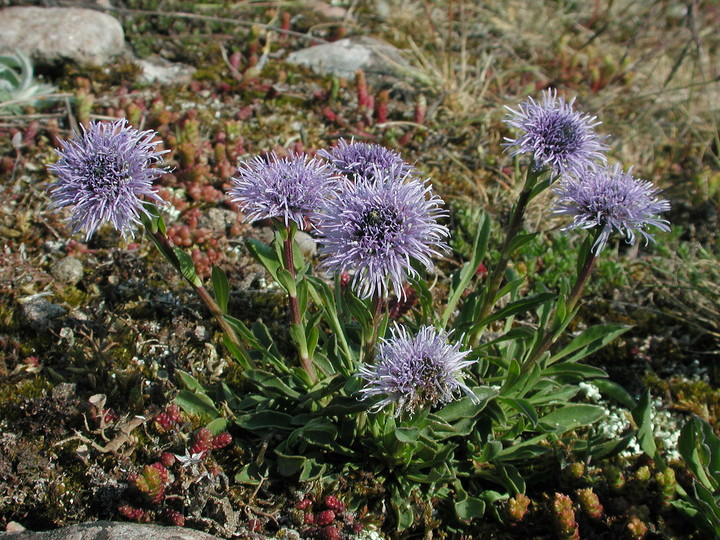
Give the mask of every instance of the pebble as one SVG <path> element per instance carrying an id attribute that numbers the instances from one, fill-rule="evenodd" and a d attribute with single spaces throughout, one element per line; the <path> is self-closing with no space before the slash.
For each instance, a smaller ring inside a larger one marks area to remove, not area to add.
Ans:
<path id="1" fill-rule="evenodd" d="M 124 33 L 120 22 L 111 16 L 92 9 L 74 8 L 22 6 L 14 6 L 0 10 L 0 53 L 13 53 L 17 50 L 21 50 L 36 62 L 44 64 L 52 64 L 70 61 L 82 64 L 104 65 L 114 58 L 125 53 Z"/>
<path id="2" fill-rule="evenodd" d="M 21 303 L 21 312 L 24 319 L 32 329 L 39 331 L 48 330 L 54 325 L 55 321 L 66 314 L 67 310 L 61 306 L 50 302 L 44 298 L 34 298 L 34 299 Z"/>
<path id="3" fill-rule="evenodd" d="M 306 48 L 290 53 L 287 58 L 288 63 L 307 66 L 317 73 L 351 79 L 355 77 L 356 71 L 362 69 L 369 79 L 387 77 L 402 78 L 403 75 L 410 73 L 413 69 L 404 59 L 398 49 L 378 39 L 367 36 L 358 36 Z"/>
<path id="4" fill-rule="evenodd" d="M 84 271 L 82 262 L 74 256 L 67 256 L 55 262 L 51 267 L 51 273 L 54 278 L 62 284 L 75 285 L 82 279 Z"/>
<path id="5" fill-rule="evenodd" d="M 10 532 L 0 532 L 0 540 L 217 540 L 218 537 L 192 529 L 179 527 L 167 527 L 155 525 L 103 521 L 72 525 L 49 531 L 39 532 L 34 532 L 26 530 Z"/>
<path id="6" fill-rule="evenodd" d="M 196 68 L 192 66 L 184 64 L 171 62 L 159 56 L 155 55 L 147 58 L 135 60 L 142 70 L 141 79 L 144 82 L 150 84 L 185 84 L 191 81 Z"/>

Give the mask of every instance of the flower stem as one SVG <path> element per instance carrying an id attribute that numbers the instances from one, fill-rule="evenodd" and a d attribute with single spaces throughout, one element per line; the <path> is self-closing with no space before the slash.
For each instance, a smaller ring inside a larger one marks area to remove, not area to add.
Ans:
<path id="1" fill-rule="evenodd" d="M 378 337 L 379 326 L 383 316 L 383 308 L 385 304 L 384 298 L 380 296 L 376 296 L 373 301 L 373 315 L 371 331 L 366 337 L 363 347 L 362 362 L 366 364 L 372 362 L 374 358 L 375 347 Z"/>
<path id="2" fill-rule="evenodd" d="M 500 253 L 500 257 L 494 268 L 486 288 L 484 299 L 481 309 L 477 318 L 478 322 L 484 320 L 489 314 L 495 304 L 497 292 L 500 288 L 506 268 L 510 258 L 511 252 L 510 248 L 513 241 L 519 232 L 527 206 L 531 198 L 531 195 L 537 181 L 543 170 L 535 171 L 532 164 L 531 164 L 527 172 L 524 186 L 522 191 L 514 206 L 510 221 L 507 230 L 505 239 Z"/>
<path id="3" fill-rule="evenodd" d="M 308 352 L 305 337 L 305 329 L 302 314 L 301 315 L 296 289 L 288 292 L 288 296 L 291 320 L 291 324 L 297 327 L 299 337 L 296 344 L 298 348 L 298 354 L 303 367 L 313 383 L 317 381 L 317 376 L 311 359 Z M 296 229 L 293 223 L 282 233 L 283 243 L 283 262 L 286 269 L 291 275 L 294 281 L 297 277 L 295 267 L 293 248 L 294 235 Z"/>
<path id="4" fill-rule="evenodd" d="M 596 233 L 593 242 L 589 243 L 590 247 L 571 291 L 565 303 L 565 314 L 571 314 L 580 298 L 587 282 L 591 274 L 597 259 L 597 254 L 593 249 L 594 241 L 602 231 L 601 227 Z M 538 360 L 552 345 L 555 341 L 559 330 L 565 326 L 570 321 L 564 320 L 556 320 L 550 329 L 546 330 L 543 337 L 533 349 L 528 357 L 522 365 L 522 371 L 526 373 Z"/>
<path id="5" fill-rule="evenodd" d="M 160 231 L 146 225 L 146 230 L 153 240 L 156 246 L 161 253 L 180 274 L 192 288 L 209 310 L 230 342 L 243 352 L 245 357 L 252 363 L 244 345 L 240 340 L 236 332 L 223 317 L 223 313 L 220 307 L 212 296 L 202 284 L 199 279 L 192 279 L 182 271 L 182 266 L 167 236 Z"/>

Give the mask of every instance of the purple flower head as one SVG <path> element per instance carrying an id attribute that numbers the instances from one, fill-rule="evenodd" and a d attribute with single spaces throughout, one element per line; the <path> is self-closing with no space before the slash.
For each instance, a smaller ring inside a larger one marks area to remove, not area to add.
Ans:
<path id="1" fill-rule="evenodd" d="M 329 199 L 317 227 L 322 236 L 320 252 L 326 257 L 320 266 L 330 272 L 354 271 L 353 285 L 361 297 L 387 296 L 390 286 L 400 298 L 404 296 L 403 284 L 408 275 L 417 275 L 417 271 L 410 265 L 412 260 L 420 261 L 428 270 L 434 265 L 429 257 L 448 247 L 443 240 L 449 234 L 446 227 L 437 223 L 436 219 L 447 214 L 440 206 L 442 200 L 431 192 L 431 187 L 408 173 L 403 180 L 388 181 L 358 177 L 353 180 L 344 178 L 337 196 Z"/>
<path id="2" fill-rule="evenodd" d="M 148 203 L 159 205 L 166 203 L 154 192 L 152 185 L 158 177 L 167 172 L 167 168 L 155 166 L 163 162 L 162 155 L 167 151 L 157 151 L 156 147 L 161 141 L 153 141 L 156 133 L 150 130 L 141 132 L 127 125 L 125 118 L 112 122 L 94 122 L 79 135 L 68 141 L 61 141 L 61 149 L 56 150 L 60 160 L 48 167 L 57 178 L 49 188 L 53 208 L 71 207 L 72 211 L 69 217 L 73 234 L 84 229 L 88 240 L 103 222 L 109 222 L 125 237 L 140 220 L 140 214 L 149 215 L 144 205 Z"/>
<path id="3" fill-rule="evenodd" d="M 595 253 L 599 253 L 604 247 L 612 233 L 616 231 L 626 238 L 628 243 L 634 242 L 637 233 L 642 235 L 646 243 L 653 238 L 646 230 L 650 225 L 664 231 L 669 231 L 668 221 L 656 216 L 670 209 L 669 201 L 657 198 L 659 191 L 650 182 L 634 179 L 630 172 L 623 172 L 619 165 L 587 171 L 582 178 L 568 177 L 556 186 L 554 190 L 558 198 L 554 208 L 555 214 L 572 216 L 573 221 L 565 230 L 579 228 L 585 229 L 600 228 L 601 232 L 592 248 Z"/>
<path id="4" fill-rule="evenodd" d="M 377 144 L 358 142 L 353 141 L 349 143 L 341 138 L 335 146 L 329 150 L 322 150 L 317 153 L 329 161 L 337 171 L 350 178 L 357 176 L 369 179 L 379 175 L 391 175 L 402 179 L 410 173 L 414 173 L 415 169 L 412 165 L 408 163 L 396 152 Z"/>
<path id="5" fill-rule="evenodd" d="M 607 148 L 593 128 L 601 123 L 596 118 L 573 111 L 574 98 L 567 104 L 563 97 L 558 97 L 556 90 L 550 89 L 542 93 L 542 103 L 535 102 L 531 96 L 516 111 L 506 106 L 510 112 L 504 122 L 524 132 L 515 139 L 506 138 L 508 147 L 514 147 L 510 155 L 532 154 L 534 167 L 538 169 L 549 167 L 555 176 L 568 174 L 579 175 L 587 168 L 595 168 L 595 160 L 603 162 L 607 160 L 602 152 Z"/>
<path id="6" fill-rule="evenodd" d="M 465 360 L 470 351 L 461 351 L 459 344 L 450 345 L 447 341 L 449 335 L 430 326 L 422 326 L 414 338 L 406 330 L 396 325 L 391 329 L 392 337 L 380 341 L 378 345 L 375 365 L 361 367 L 358 375 L 366 380 L 366 386 L 360 391 L 364 398 L 376 396 L 386 396 L 373 407 L 377 411 L 390 404 L 396 403 L 395 417 L 405 413 L 412 414 L 424 406 L 434 406 L 452 401 L 460 390 L 477 403 L 477 398 L 470 388 L 463 383 L 461 370 L 476 362 Z"/>
<path id="7" fill-rule="evenodd" d="M 306 218 L 312 219 L 332 190 L 336 180 L 329 165 L 303 154 L 292 154 L 286 158 L 280 158 L 272 151 L 267 157 L 256 157 L 250 161 L 241 163 L 238 170 L 238 178 L 232 178 L 233 187 L 228 191 L 233 201 L 237 202 L 249 221 L 271 218 L 281 219 L 287 227 L 292 221 L 302 229 Z"/>

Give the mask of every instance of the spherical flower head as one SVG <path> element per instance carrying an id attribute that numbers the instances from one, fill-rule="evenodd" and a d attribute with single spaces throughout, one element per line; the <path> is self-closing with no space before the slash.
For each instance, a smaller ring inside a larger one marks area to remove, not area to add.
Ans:
<path id="1" fill-rule="evenodd" d="M 132 229 L 140 220 L 140 215 L 148 215 L 146 204 L 162 205 L 166 203 L 153 190 L 153 182 L 163 174 L 167 172 L 167 168 L 157 166 L 163 163 L 162 154 L 167 152 L 155 149 L 160 142 L 153 140 L 157 134 L 151 130 L 141 132 L 127 125 L 126 119 L 111 122 L 92 122 L 89 128 L 69 141 L 61 141 L 61 149 L 56 150 L 60 160 L 48 167 L 57 178 L 49 188 L 53 208 L 71 208 L 69 219 L 73 234 L 84 229 L 88 240 L 103 222 L 110 222 L 123 236 L 132 235 Z"/>
<path id="2" fill-rule="evenodd" d="M 606 158 L 603 153 L 606 147 L 593 128 L 601 123 L 596 118 L 573 111 L 574 98 L 568 103 L 553 89 L 549 89 L 542 94 L 542 100 L 539 104 L 531 97 L 518 107 L 517 111 L 507 107 L 510 113 L 505 118 L 506 123 L 520 130 L 522 134 L 515 139 L 506 138 L 506 146 L 513 148 L 510 155 L 531 154 L 533 158 L 534 169 L 550 168 L 555 176 L 570 174 L 579 175 L 587 168 L 594 168 L 596 161 L 605 162 Z"/>
<path id="3" fill-rule="evenodd" d="M 361 367 L 358 374 L 366 381 L 366 385 L 360 391 L 364 398 L 379 396 L 385 396 L 373 406 L 376 411 L 390 404 L 396 404 L 395 417 L 405 413 L 412 414 L 424 407 L 432 407 L 452 401 L 458 393 L 464 393 L 477 403 L 477 398 L 470 388 L 464 384 L 462 370 L 476 361 L 465 360 L 470 351 L 460 351 L 460 344 L 448 344 L 448 334 L 429 326 L 422 326 L 414 337 L 405 329 L 396 325 L 391 330 L 391 337 L 380 341 L 376 348 L 376 361 L 374 365 Z"/>
<path id="4" fill-rule="evenodd" d="M 612 233 L 616 231 L 630 243 L 634 242 L 637 234 L 641 235 L 647 244 L 653 237 L 646 229 L 652 226 L 664 231 L 669 231 L 669 221 L 659 218 L 658 214 L 670 210 L 669 201 L 657 198 L 659 191 L 650 182 L 635 179 L 630 172 L 623 172 L 619 165 L 592 170 L 588 170 L 581 178 L 568 177 L 558 184 L 554 189 L 558 199 L 554 207 L 555 214 L 572 216 L 573 221 L 565 230 L 578 228 L 587 229 L 599 228 L 601 231 L 593 246 L 593 252 L 598 253 L 603 249 Z"/>
<path id="5" fill-rule="evenodd" d="M 449 235 L 446 227 L 437 223 L 437 219 L 448 214 L 441 208 L 442 200 L 431 192 L 431 186 L 408 174 L 402 181 L 395 179 L 388 181 L 358 177 L 343 180 L 336 196 L 328 200 L 317 227 L 321 235 L 320 253 L 326 257 L 319 265 L 330 273 L 354 272 L 353 287 L 361 297 L 386 297 L 391 287 L 398 297 L 405 298 L 403 284 L 409 275 L 417 275 L 417 271 L 410 265 L 414 259 L 430 270 L 433 266 L 430 256 L 448 248 L 443 239 Z"/>
<path id="6" fill-rule="evenodd" d="M 282 220 L 287 227 L 293 221 L 300 229 L 304 228 L 305 218 L 313 219 L 318 209 L 331 192 L 336 181 L 329 165 L 304 154 L 291 154 L 286 158 L 280 158 L 272 151 L 266 158 L 258 157 L 240 164 L 237 178 L 232 178 L 232 188 L 228 191 L 233 201 L 238 203 L 241 210 L 247 214 L 247 221 L 254 221 L 271 218 Z"/>
<path id="7" fill-rule="evenodd" d="M 338 172 L 350 178 L 357 176 L 370 179 L 379 174 L 387 177 L 388 173 L 398 178 L 403 178 L 409 173 L 414 173 L 415 169 L 412 165 L 403 160 L 400 154 L 377 144 L 350 141 L 349 143 L 341 138 L 335 146 L 329 150 L 322 150 L 317 153 L 329 161 Z"/>

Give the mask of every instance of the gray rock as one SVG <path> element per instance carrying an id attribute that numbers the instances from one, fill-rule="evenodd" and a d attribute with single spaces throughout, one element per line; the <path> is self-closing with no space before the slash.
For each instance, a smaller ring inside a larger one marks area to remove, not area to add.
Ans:
<path id="1" fill-rule="evenodd" d="M 218 537 L 191 529 L 176 527 L 103 521 L 71 525 L 55 530 L 40 532 L 25 531 L 13 532 L 0 532 L 0 540 L 217 540 Z"/>
<path id="2" fill-rule="evenodd" d="M 142 73 L 141 77 L 142 81 L 148 83 L 171 84 L 185 84 L 191 81 L 193 73 L 197 70 L 192 66 L 179 63 L 174 63 L 156 55 L 144 59 L 140 59 L 135 61 L 142 69 Z"/>
<path id="3" fill-rule="evenodd" d="M 82 262 L 78 259 L 72 256 L 68 256 L 55 262 L 51 268 L 51 273 L 54 278 L 61 283 L 71 285 L 75 285 L 82 279 L 84 271 Z"/>
<path id="4" fill-rule="evenodd" d="M 228 227 L 232 226 L 236 221 L 237 217 L 237 213 L 231 210 L 218 208 L 211 208 L 202 216 L 199 222 L 199 227 L 206 227 L 216 231 L 223 231 Z"/>
<path id="5" fill-rule="evenodd" d="M 307 233 L 303 231 L 297 231 L 295 235 L 295 239 L 301 251 L 305 257 L 310 258 L 317 254 L 317 243 L 315 239 Z"/>
<path id="6" fill-rule="evenodd" d="M 55 320 L 63 316 L 67 313 L 66 309 L 59 305 L 53 304 L 44 298 L 34 298 L 21 304 L 21 310 L 24 320 L 28 323 L 31 328 L 40 331 L 49 329 L 54 324 Z"/>
<path id="7" fill-rule="evenodd" d="M 318 45 L 299 50 L 288 55 L 287 61 L 294 64 L 304 65 L 321 74 L 330 74 L 345 78 L 353 78 L 357 70 L 362 69 L 369 78 L 374 78 L 386 76 L 401 78 L 415 70 L 403 59 L 399 49 L 377 39 L 366 36 L 361 36 L 339 40 L 335 42 Z"/>
<path id="8" fill-rule="evenodd" d="M 36 62 L 48 64 L 69 61 L 100 65 L 104 64 L 114 57 L 124 53 L 124 35 L 121 24 L 112 16 L 90 9 L 50 7 L 30 7 L 17 6 L 0 9 L 0 53 L 10 53 L 20 49 Z"/>

